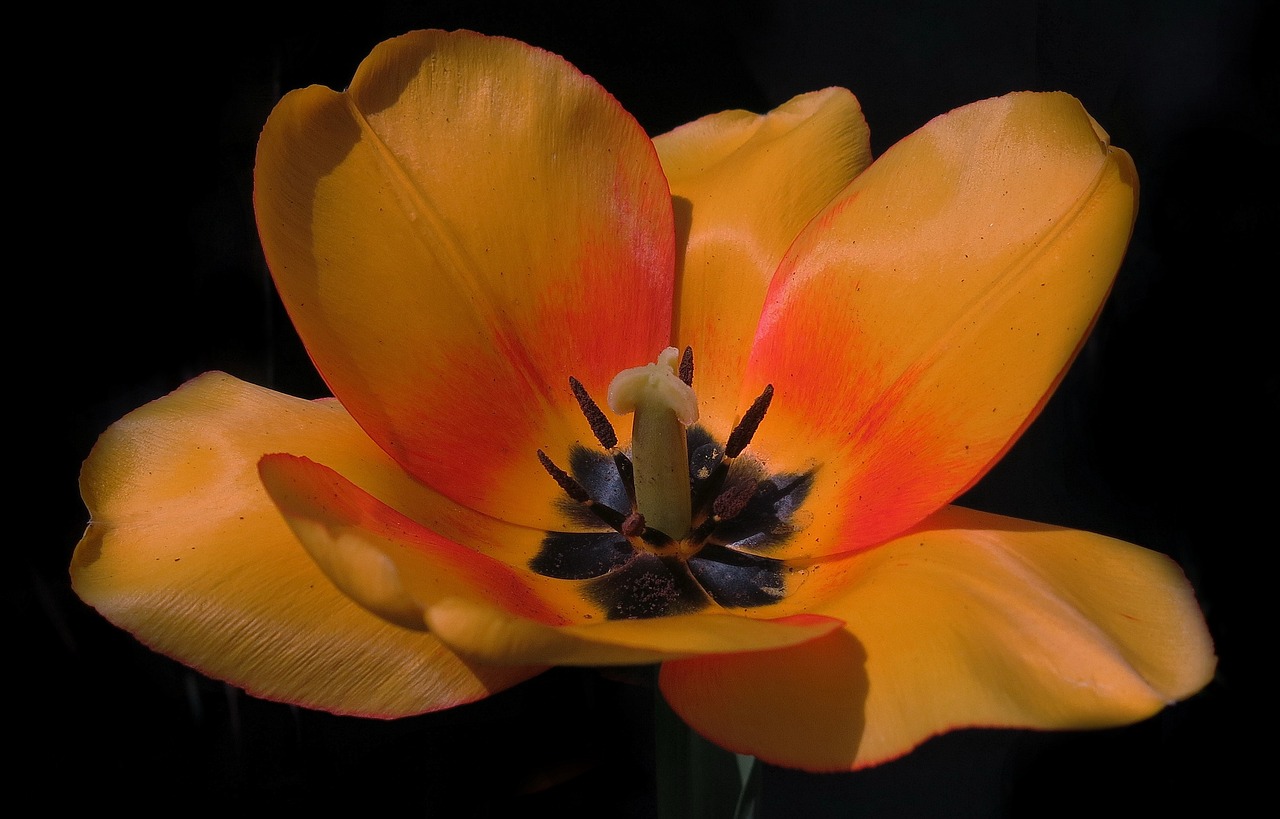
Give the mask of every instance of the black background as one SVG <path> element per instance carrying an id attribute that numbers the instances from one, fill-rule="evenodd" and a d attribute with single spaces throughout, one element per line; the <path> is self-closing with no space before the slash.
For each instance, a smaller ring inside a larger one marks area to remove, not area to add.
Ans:
<path id="1" fill-rule="evenodd" d="M 652 134 L 725 107 L 764 111 L 799 92 L 843 84 L 861 98 L 877 154 L 940 112 L 1019 88 L 1071 91 L 1136 160 L 1143 187 L 1137 230 L 1112 297 L 1081 357 L 1040 419 L 996 470 L 963 500 L 978 508 L 1107 533 L 1173 555 L 1196 587 L 1221 657 L 1217 679 L 1202 693 L 1137 726 L 1082 734 L 966 730 L 935 739 L 907 758 L 860 774 L 821 776 L 766 769 L 763 817 L 1026 817 L 1153 813 L 1215 801 L 1221 809 L 1260 791 L 1275 728 L 1259 671 L 1275 644 L 1272 628 L 1277 386 L 1274 334 L 1275 187 L 1277 100 L 1274 5 L 1264 2 L 900 2 L 849 2 L 423 3 L 370 1 L 350 4 L 189 4 L 143 15 L 117 9 L 68 13 L 31 28 L 27 55 L 11 80 L 15 201 L 10 409 L 16 416 L 11 468 L 17 480 L 4 591 L 18 659 L 7 667 L 12 781 L 25 793 L 63 805 L 193 813 L 259 808 L 403 809 L 427 817 L 504 816 L 548 808 L 566 816 L 648 816 L 652 811 L 648 692 L 585 670 L 559 669 L 472 707 L 395 722 L 349 720 L 255 700 L 146 650 L 79 601 L 69 589 L 66 566 L 87 518 L 76 487 L 77 468 L 99 433 L 120 415 L 210 368 L 309 398 L 324 393 L 278 304 L 261 260 L 250 205 L 253 150 L 260 126 L 280 93 L 312 82 L 344 88 L 359 61 L 378 40 L 418 27 L 467 28 L 516 37 L 561 54 L 603 83 Z"/>

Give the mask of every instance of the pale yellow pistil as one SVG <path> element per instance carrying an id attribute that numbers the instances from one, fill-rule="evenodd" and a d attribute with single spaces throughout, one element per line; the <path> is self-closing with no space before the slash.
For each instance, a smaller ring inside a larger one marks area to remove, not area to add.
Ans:
<path id="1" fill-rule="evenodd" d="M 680 353 L 675 347 L 669 347 L 660 353 L 656 363 L 625 370 L 614 377 L 608 389 L 607 402 L 613 411 L 620 414 L 634 413 L 631 459 L 633 463 L 636 504 L 648 527 L 659 531 L 678 541 L 689 533 L 691 521 L 691 504 L 686 429 L 699 419 L 696 393 L 678 375 Z"/>

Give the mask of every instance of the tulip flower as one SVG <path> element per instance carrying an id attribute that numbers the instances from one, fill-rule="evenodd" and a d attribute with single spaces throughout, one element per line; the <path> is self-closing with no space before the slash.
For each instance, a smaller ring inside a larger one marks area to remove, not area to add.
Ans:
<path id="1" fill-rule="evenodd" d="M 854 95 L 837 87 L 802 95 L 765 114 L 719 112 L 652 139 L 612 96 L 561 58 L 519 42 L 464 32 L 422 31 L 377 45 L 344 93 L 317 86 L 289 92 L 269 115 L 257 149 L 254 201 L 264 253 L 284 306 L 333 397 L 306 401 L 212 372 L 131 413 L 105 431 L 82 469 L 82 490 L 91 518 L 70 569 L 79 596 L 150 647 L 260 697 L 338 713 L 391 718 L 474 702 L 556 666 L 660 665 L 660 693 L 687 725 L 722 748 L 806 771 L 851 771 L 895 758 L 940 733 L 970 725 L 1070 729 L 1130 724 L 1202 689 L 1215 671 L 1214 651 L 1190 583 L 1167 556 L 1107 537 L 955 506 L 1033 422 L 1083 344 L 1119 271 L 1135 217 L 1138 185 L 1132 161 L 1069 94 L 1015 93 L 946 112 L 872 161 L 866 124 Z"/>

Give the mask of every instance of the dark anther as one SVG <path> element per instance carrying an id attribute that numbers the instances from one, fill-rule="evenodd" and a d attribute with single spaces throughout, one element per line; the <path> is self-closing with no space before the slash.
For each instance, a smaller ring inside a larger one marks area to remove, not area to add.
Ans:
<path id="1" fill-rule="evenodd" d="M 683 353 L 679 367 L 679 378 L 688 386 L 692 387 L 694 370 L 693 353 L 691 346 L 687 346 Z"/>
<path id="2" fill-rule="evenodd" d="M 594 435 L 603 447 L 612 451 L 614 461 L 632 507 L 635 508 L 635 495 L 633 469 L 632 463 L 626 454 L 617 450 L 618 438 L 612 425 L 599 407 L 576 378 L 570 376 L 568 381 L 583 414 L 587 420 Z"/>
<path id="3" fill-rule="evenodd" d="M 627 537 L 638 537 L 644 534 L 646 530 L 645 520 L 643 515 L 637 511 L 633 511 L 624 519 L 620 532 Z"/>
<path id="4" fill-rule="evenodd" d="M 572 390 L 583 414 L 588 422 L 593 433 L 602 446 L 607 449 L 612 449 L 617 446 L 618 440 L 615 430 L 607 418 L 582 385 L 576 378 L 570 376 L 569 381 Z"/>
<path id="5" fill-rule="evenodd" d="M 544 468 L 556 481 L 559 486 L 575 501 L 581 503 L 591 503 L 591 498 L 585 489 L 569 475 L 557 466 L 540 448 L 536 453 Z"/>
<path id="6" fill-rule="evenodd" d="M 725 457 L 730 458 L 736 458 L 747 447 L 763 419 L 768 409 L 772 399 L 774 390 L 770 383 L 755 400 L 731 433 L 725 447 Z"/>
<path id="7" fill-rule="evenodd" d="M 540 448 L 537 455 L 544 468 L 570 498 L 587 508 L 603 522 L 620 533 L 625 523 L 625 516 L 608 506 L 597 502 L 591 498 L 585 488 L 555 464 Z"/>
<path id="8" fill-rule="evenodd" d="M 712 468 L 709 476 L 699 487 L 693 502 L 696 517 L 697 510 L 706 510 L 713 499 L 718 499 L 718 495 L 728 473 L 730 462 L 741 454 L 751 441 L 771 403 L 774 391 L 773 386 L 769 384 L 752 404 L 732 431 L 725 446 L 723 454 L 719 462 Z"/>
<path id="9" fill-rule="evenodd" d="M 712 503 L 712 514 L 702 521 L 691 535 L 691 540 L 700 543 L 708 538 L 719 523 L 733 518 L 743 511 L 756 493 L 757 485 L 753 483 L 741 483 L 726 490 L 717 496 Z"/>
<path id="10" fill-rule="evenodd" d="M 741 483 L 720 494 L 714 501 L 712 505 L 713 514 L 720 520 L 728 520 L 737 516 L 746 506 L 756 492 L 757 484 L 749 483 Z"/>

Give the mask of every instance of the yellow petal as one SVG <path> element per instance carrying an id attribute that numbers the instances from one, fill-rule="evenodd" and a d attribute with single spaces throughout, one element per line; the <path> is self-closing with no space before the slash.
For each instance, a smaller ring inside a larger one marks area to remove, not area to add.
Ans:
<path id="1" fill-rule="evenodd" d="M 264 486 L 303 545 L 336 586 L 376 614 L 407 628 L 424 629 L 423 610 L 431 600 L 460 595 L 485 599 L 527 617 L 557 625 L 564 623 L 566 615 L 540 598 L 526 582 L 525 573 L 421 525 L 371 495 L 329 467 L 298 456 L 278 453 L 264 456 L 258 465 Z"/>
<path id="2" fill-rule="evenodd" d="M 756 619 L 723 613 L 711 612 L 650 619 L 615 620 L 553 628 L 530 620 L 518 618 L 472 600 L 453 597 L 430 607 L 426 615 L 432 631 L 461 655 L 486 662 L 517 662 L 562 665 L 620 665 L 650 663 L 684 657 L 728 655 L 737 656 L 805 643 L 839 629 L 840 620 L 826 616 L 801 614 L 771 619 Z"/>
<path id="3" fill-rule="evenodd" d="M 933 517 L 914 533 L 821 569 L 830 598 L 814 602 L 814 611 L 845 620 L 846 630 L 795 648 L 764 654 L 699 658 L 665 664 L 660 683 L 671 704 L 694 728 L 727 748 L 775 763 L 812 770 L 849 770 L 902 756 L 932 735 L 967 726 L 1077 729 L 1119 725 L 1140 720 L 1206 686 L 1216 668 L 1211 641 L 1191 588 L 1178 566 L 1165 556 L 1114 539 L 951 507 Z M 819 595 L 819 584 L 812 581 L 801 592 Z"/>
<path id="4" fill-rule="evenodd" d="M 477 553 L 420 526 L 359 489 L 333 470 L 305 459 L 276 455 L 262 460 L 264 482 L 304 544 L 337 585 L 379 615 L 406 625 L 425 626 L 460 655 L 484 663 L 558 665 L 639 664 L 706 653 L 760 651 L 803 642 L 839 628 L 839 619 L 801 614 L 773 620 L 756 620 L 725 613 L 707 613 L 643 620 L 606 620 L 600 610 L 584 599 L 577 583 L 543 577 Z"/>
<path id="5" fill-rule="evenodd" d="M 771 382 L 776 390 L 771 409 L 750 449 L 777 470 L 796 471 L 822 464 L 806 508 L 818 516 L 815 527 L 791 543 L 786 555 L 868 547 L 894 536 L 953 499 L 986 472 L 1037 413 L 1079 349 L 1108 292 L 1128 242 L 1136 205 L 1136 176 L 1128 154 L 1113 148 L 1076 100 L 1066 95 L 1025 93 L 977 103 L 938 118 L 894 147 L 858 177 L 836 203 L 808 227 L 782 265 L 767 301 L 743 394 L 744 402 Z"/>
<path id="6" fill-rule="evenodd" d="M 104 433 L 82 470 L 81 486 L 92 520 L 74 555 L 70 573 L 76 593 L 106 617 L 154 649 L 258 696 L 340 713 L 393 717 L 453 706 L 502 690 L 538 672 L 541 668 L 476 666 L 457 657 L 432 636 L 395 627 L 359 608 L 330 584 L 289 530 L 257 478 L 257 462 L 264 452 L 287 449 L 323 458 L 347 468 L 384 497 L 423 510 L 432 510 L 432 499 L 370 441 L 335 401 L 307 402 L 255 387 L 215 372 L 194 380 L 170 395 L 134 411 Z"/>
<path id="7" fill-rule="evenodd" d="M 740 383 L 768 285 L 782 257 L 806 223 L 870 162 L 869 132 L 857 100 L 845 89 L 834 88 L 798 96 L 763 116 L 737 110 L 707 116 L 654 139 L 676 203 L 678 246 L 682 249 L 673 344 L 694 347 L 697 387 L 704 424 L 724 437 L 734 424 Z"/>
<path id="8" fill-rule="evenodd" d="M 538 448 L 559 459 L 573 440 L 592 439 L 568 386 L 571 374 L 599 397 L 617 371 L 651 360 L 670 337 L 674 244 L 670 198 L 654 148 L 638 124 L 601 87 L 558 57 L 511 40 L 437 31 L 412 33 L 380 44 L 362 63 L 347 93 L 316 87 L 291 92 L 273 110 L 258 145 L 254 202 L 265 253 L 285 306 L 323 377 L 364 429 L 410 473 L 459 502 L 500 517 L 532 525 L 555 526 L 558 489 L 536 462 Z"/>

